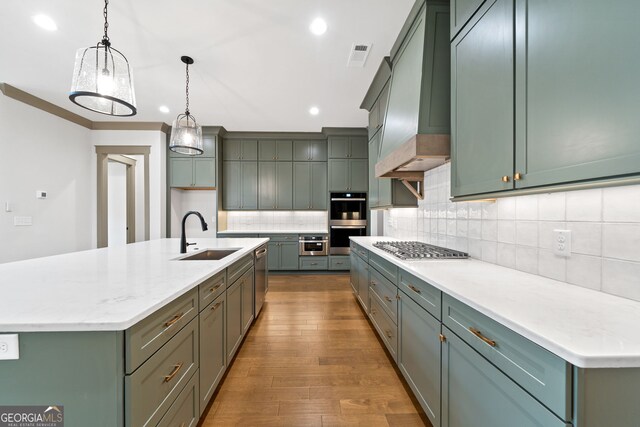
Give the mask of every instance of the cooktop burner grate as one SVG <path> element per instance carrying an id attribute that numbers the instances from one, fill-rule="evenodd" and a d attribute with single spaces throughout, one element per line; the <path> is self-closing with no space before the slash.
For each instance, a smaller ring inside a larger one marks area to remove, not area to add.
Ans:
<path id="1" fill-rule="evenodd" d="M 464 259 L 468 258 L 468 254 L 464 252 L 458 251 L 437 246 L 415 241 L 380 241 L 374 243 L 373 246 L 388 252 L 401 259 L 406 260 L 429 259 Z"/>

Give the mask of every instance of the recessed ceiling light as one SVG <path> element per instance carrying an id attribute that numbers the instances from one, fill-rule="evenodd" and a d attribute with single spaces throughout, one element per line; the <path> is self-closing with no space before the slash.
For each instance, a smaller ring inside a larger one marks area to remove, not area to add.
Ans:
<path id="1" fill-rule="evenodd" d="M 320 35 L 324 34 L 327 30 L 327 24 L 325 20 L 321 18 L 315 18 L 311 23 L 309 27 L 310 31 L 314 34 L 316 35 Z"/>
<path id="2" fill-rule="evenodd" d="M 33 17 L 33 19 L 34 23 L 40 27 L 48 31 L 53 31 L 57 30 L 57 26 L 53 19 L 46 15 L 40 14 Z"/>
<path id="3" fill-rule="evenodd" d="M 318 107 L 317 107 L 314 106 L 309 109 L 309 114 L 313 115 L 314 116 L 318 115 L 320 111 Z"/>
<path id="4" fill-rule="evenodd" d="M 170 110 L 167 106 L 163 105 L 159 107 L 159 111 L 163 113 L 169 113 L 170 111 Z"/>

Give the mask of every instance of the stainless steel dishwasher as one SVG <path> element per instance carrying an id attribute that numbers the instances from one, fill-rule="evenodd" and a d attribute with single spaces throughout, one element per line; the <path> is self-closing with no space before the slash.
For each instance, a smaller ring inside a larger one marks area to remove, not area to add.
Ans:
<path id="1" fill-rule="evenodd" d="M 268 256 L 267 245 L 263 245 L 256 249 L 255 254 L 255 316 L 257 317 L 264 303 L 265 297 L 267 291 L 268 283 L 267 256 Z"/>

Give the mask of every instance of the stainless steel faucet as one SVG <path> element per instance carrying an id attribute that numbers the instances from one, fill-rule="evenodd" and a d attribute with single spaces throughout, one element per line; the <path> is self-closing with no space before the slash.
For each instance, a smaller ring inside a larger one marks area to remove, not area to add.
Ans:
<path id="1" fill-rule="evenodd" d="M 186 253 L 188 245 L 194 245 L 197 243 L 187 243 L 186 239 L 185 228 L 185 224 L 187 219 L 190 215 L 194 214 L 198 216 L 200 220 L 202 228 L 202 232 L 208 230 L 208 226 L 203 217 L 199 212 L 195 211 L 188 211 L 184 216 L 182 221 L 181 234 L 180 249 L 180 253 Z"/>

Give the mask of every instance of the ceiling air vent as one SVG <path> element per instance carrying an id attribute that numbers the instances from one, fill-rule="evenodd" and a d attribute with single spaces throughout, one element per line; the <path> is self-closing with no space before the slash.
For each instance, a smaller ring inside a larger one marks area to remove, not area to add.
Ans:
<path id="1" fill-rule="evenodd" d="M 347 65 L 349 67 L 362 67 L 364 66 L 372 46 L 372 44 L 362 44 L 354 43 L 351 48 Z"/>

